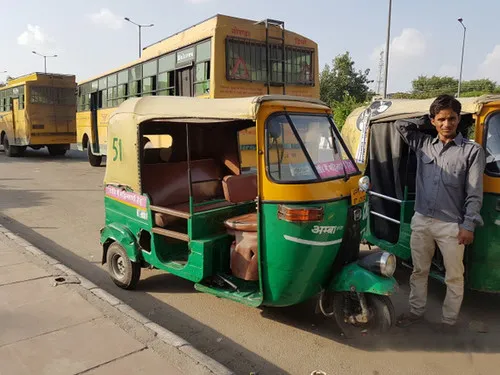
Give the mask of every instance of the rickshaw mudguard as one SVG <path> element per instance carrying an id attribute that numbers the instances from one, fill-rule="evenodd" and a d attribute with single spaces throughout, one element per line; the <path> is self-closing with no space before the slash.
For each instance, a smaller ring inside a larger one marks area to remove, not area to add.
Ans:
<path id="1" fill-rule="evenodd" d="M 335 276 L 329 286 L 329 290 L 335 292 L 352 292 L 369 293 L 381 295 L 391 295 L 397 290 L 398 286 L 397 281 L 392 277 L 387 277 L 378 275 L 360 266 L 355 262 L 345 265 Z"/>
<path id="2" fill-rule="evenodd" d="M 107 249 L 112 242 L 116 242 L 120 244 L 125 250 L 127 254 L 131 261 L 135 262 L 139 261 L 140 253 L 139 247 L 137 243 L 136 238 L 132 232 L 124 225 L 116 223 L 112 223 L 103 227 L 101 234 L 101 244 L 103 245 L 102 264 L 105 264 L 106 262 Z"/>

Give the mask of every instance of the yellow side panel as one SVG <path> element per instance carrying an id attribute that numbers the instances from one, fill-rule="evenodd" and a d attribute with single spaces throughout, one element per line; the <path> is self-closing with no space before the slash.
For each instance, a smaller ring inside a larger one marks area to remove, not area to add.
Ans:
<path id="1" fill-rule="evenodd" d="M 140 192 L 139 173 L 138 157 L 137 153 L 138 147 L 137 126 L 128 114 L 121 114 L 113 117 L 113 120 L 108 129 L 109 137 L 109 150 L 106 163 L 107 165 L 104 180 L 105 184 L 113 184 L 126 186 L 136 192 Z"/>

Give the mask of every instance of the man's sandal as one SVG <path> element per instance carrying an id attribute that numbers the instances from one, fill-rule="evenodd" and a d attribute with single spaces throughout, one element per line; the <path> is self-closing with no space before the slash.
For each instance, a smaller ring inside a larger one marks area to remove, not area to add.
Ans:
<path id="1" fill-rule="evenodd" d="M 408 314 L 403 314 L 398 317 L 396 322 L 396 326 L 402 328 L 407 327 L 413 324 L 422 320 L 423 318 L 422 316 L 411 313 L 406 313 Z"/>

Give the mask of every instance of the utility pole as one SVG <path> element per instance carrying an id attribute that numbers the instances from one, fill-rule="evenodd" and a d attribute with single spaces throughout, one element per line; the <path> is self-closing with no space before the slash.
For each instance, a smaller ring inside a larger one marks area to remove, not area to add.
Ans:
<path id="1" fill-rule="evenodd" d="M 389 60 L 390 40 L 391 23 L 392 9 L 392 0 L 389 0 L 388 18 L 387 31 L 386 43 L 385 58 L 385 69 L 384 82 L 385 80 L 384 87 L 384 91 L 383 96 L 385 100 L 387 97 L 388 75 Z"/>
<path id="2" fill-rule="evenodd" d="M 376 93 L 380 95 L 381 93 L 381 89 L 382 85 L 384 82 L 384 72 L 383 74 L 384 68 L 384 50 L 380 51 L 380 56 L 378 70 L 378 74 L 376 84 Z"/>
<path id="3" fill-rule="evenodd" d="M 458 22 L 462 25 L 463 29 L 463 34 L 462 47 L 461 54 L 460 73 L 458 85 L 458 88 L 457 97 L 460 97 L 461 89 L 462 78 L 463 62 L 465 45 L 466 31 L 466 27 L 463 23 L 463 19 L 459 17 Z"/>
<path id="4" fill-rule="evenodd" d="M 33 54 L 40 56 L 44 58 L 44 72 L 47 73 L 47 68 L 46 61 L 48 57 L 53 57 L 55 58 L 59 56 L 57 54 L 53 55 L 44 55 L 39 53 L 35 51 L 32 51 Z"/>
<path id="5" fill-rule="evenodd" d="M 124 21 L 125 19 L 128 23 L 129 22 L 138 27 L 139 35 L 139 58 L 140 58 L 142 53 L 141 38 L 141 29 L 144 27 L 152 27 L 155 25 L 153 24 L 140 24 L 136 23 L 129 18 L 125 16 Z"/>

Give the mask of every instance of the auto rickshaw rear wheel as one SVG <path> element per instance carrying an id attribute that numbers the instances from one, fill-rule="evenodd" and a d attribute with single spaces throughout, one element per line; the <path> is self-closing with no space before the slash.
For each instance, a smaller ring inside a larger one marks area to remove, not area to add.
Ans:
<path id="1" fill-rule="evenodd" d="M 377 335 L 387 332 L 394 325 L 395 319 L 395 312 L 394 307 L 390 298 L 386 296 L 367 293 L 363 293 L 368 313 L 367 321 L 365 322 L 356 320 L 356 316 L 362 314 L 362 309 L 358 294 L 349 292 L 335 293 L 333 297 L 333 314 L 338 325 L 346 338 L 351 338 L 360 337 L 364 335 Z"/>
<path id="2" fill-rule="evenodd" d="M 120 244 L 113 242 L 108 249 L 106 258 L 108 271 L 114 283 L 118 286 L 124 289 L 130 290 L 135 288 L 140 278 L 141 268 L 140 263 L 132 262 L 123 248 Z"/>

